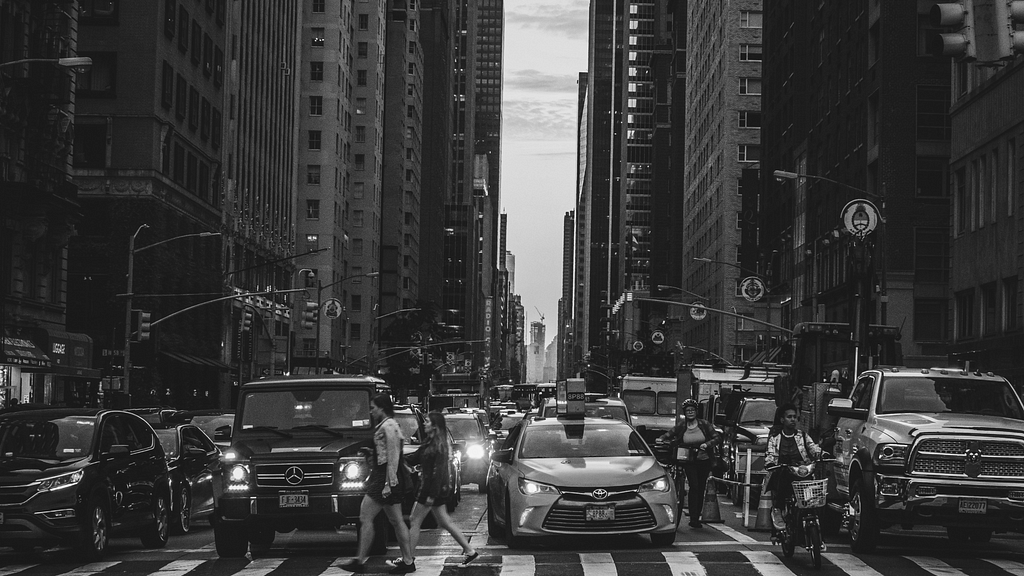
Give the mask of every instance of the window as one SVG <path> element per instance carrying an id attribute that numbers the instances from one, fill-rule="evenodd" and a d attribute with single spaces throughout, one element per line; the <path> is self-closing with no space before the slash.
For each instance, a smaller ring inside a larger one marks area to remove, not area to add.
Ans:
<path id="1" fill-rule="evenodd" d="M 351 323 L 350 326 L 350 336 L 351 340 L 361 340 L 361 323 Z"/>
<path id="2" fill-rule="evenodd" d="M 188 33 L 189 29 L 189 12 L 182 6 L 180 6 L 178 12 L 178 50 L 183 53 L 187 52 L 189 44 L 189 37 Z"/>
<path id="3" fill-rule="evenodd" d="M 410 75 L 414 75 L 416 72 L 416 66 L 414 62 L 411 62 L 407 64 L 407 73 Z"/>
<path id="4" fill-rule="evenodd" d="M 1017 318 L 1018 300 L 1018 280 L 1015 275 L 1014 277 L 1003 279 L 1003 330 L 1007 332 L 1015 330 L 1019 327 Z"/>
<path id="5" fill-rule="evenodd" d="M 366 141 L 366 127 L 362 125 L 356 125 L 355 128 L 355 142 L 362 143 Z"/>
<path id="6" fill-rule="evenodd" d="M 176 116 L 179 120 L 183 120 L 186 116 L 187 108 L 188 86 L 184 78 L 181 74 L 176 74 L 176 102 L 175 104 Z"/>
<path id="7" fill-rule="evenodd" d="M 319 234 L 306 234 L 305 238 L 306 240 L 306 251 L 308 252 L 315 251 L 319 249 Z"/>
<path id="8" fill-rule="evenodd" d="M 176 23 L 175 15 L 177 10 L 176 0 L 165 0 L 164 5 L 164 34 L 169 39 L 173 39 L 175 33 Z"/>
<path id="9" fill-rule="evenodd" d="M 745 11 L 741 11 L 740 20 L 740 24 L 742 28 L 762 28 L 762 12 L 756 11 Z"/>
<path id="10" fill-rule="evenodd" d="M 325 13 L 325 0 L 312 0 L 311 13 Z"/>
<path id="11" fill-rule="evenodd" d="M 321 150 L 321 131 L 317 130 L 308 130 L 308 150 Z"/>
<path id="12" fill-rule="evenodd" d="M 956 335 L 958 339 L 972 338 L 974 335 L 974 298 L 973 289 L 969 289 L 956 294 Z"/>
<path id="13" fill-rule="evenodd" d="M 367 99 L 364 97 L 357 97 L 355 101 L 355 112 L 358 116 L 366 113 Z"/>
<path id="14" fill-rule="evenodd" d="M 368 42 L 357 42 L 357 58 L 368 58 Z"/>
<path id="15" fill-rule="evenodd" d="M 197 21 L 192 20 L 191 25 L 191 50 L 190 59 L 193 65 L 199 64 L 201 60 L 202 40 L 202 33 L 201 28 Z"/>
<path id="16" fill-rule="evenodd" d="M 1015 211 L 1017 184 L 1018 186 L 1018 174 L 1017 169 L 1018 165 L 1015 139 L 1009 139 L 1007 142 L 1007 159 L 1006 168 L 1007 194 L 1006 198 L 1007 202 L 1007 207 L 1006 211 L 1008 216 L 1012 216 Z"/>
<path id="17" fill-rule="evenodd" d="M 744 95 L 761 95 L 761 78 L 739 78 L 739 94 Z"/>
<path id="18" fill-rule="evenodd" d="M 364 256 L 364 243 L 362 239 L 358 238 L 352 240 L 352 256 Z"/>
<path id="19" fill-rule="evenodd" d="M 307 199 L 306 204 L 306 219 L 313 220 L 319 219 L 320 203 L 319 199 Z"/>
<path id="20" fill-rule="evenodd" d="M 199 125 L 200 99 L 198 90 L 194 87 L 190 87 L 189 94 L 189 99 L 188 122 L 189 128 L 193 131 L 197 129 Z"/>
<path id="21" fill-rule="evenodd" d="M 362 300 L 361 295 L 353 294 L 351 297 L 351 311 L 362 311 Z"/>
<path id="22" fill-rule="evenodd" d="M 207 141 L 210 135 L 211 113 L 211 103 L 205 98 L 201 98 L 200 117 L 200 136 L 203 141 Z"/>
<path id="23" fill-rule="evenodd" d="M 216 0 L 216 21 L 218 25 L 223 26 L 225 22 L 226 14 L 226 0 Z"/>
<path id="24" fill-rule="evenodd" d="M 92 57 L 93 63 L 89 70 L 78 75 L 77 94 L 81 96 L 94 97 L 114 97 L 116 90 L 116 52 L 94 52 L 92 53 L 82 53 L 81 56 Z"/>
<path id="25" fill-rule="evenodd" d="M 307 167 L 307 185 L 321 185 L 321 166 L 314 164 L 308 164 Z"/>
<path id="26" fill-rule="evenodd" d="M 324 47 L 325 43 L 325 29 L 321 27 L 315 27 L 311 29 L 311 47 Z"/>
<path id="27" fill-rule="evenodd" d="M 214 48 L 214 86 L 220 87 L 223 82 L 223 77 L 224 67 L 223 63 L 224 59 L 223 52 L 219 46 Z"/>
<path id="28" fill-rule="evenodd" d="M 943 157 L 917 157 L 916 178 L 917 182 L 916 189 L 916 196 L 924 198 L 942 198 L 947 196 L 947 187 L 948 159 Z"/>
<path id="29" fill-rule="evenodd" d="M 409 41 L 408 44 L 408 53 L 410 54 L 414 54 L 416 53 L 417 43 L 414 41 Z"/>
<path id="30" fill-rule="evenodd" d="M 215 149 L 219 149 L 221 142 L 221 113 L 217 108 L 213 108 L 212 112 L 211 129 L 211 146 Z"/>
<path id="31" fill-rule="evenodd" d="M 740 61 L 753 62 L 758 62 L 762 61 L 762 46 L 754 44 L 740 44 Z"/>
<path id="32" fill-rule="evenodd" d="M 186 175 L 185 188 L 190 192 L 195 192 L 197 188 L 198 165 L 198 161 L 196 156 L 190 152 L 187 154 Z"/>
<path id="33" fill-rule="evenodd" d="M 185 174 L 185 155 L 184 148 L 181 144 L 176 142 L 174 145 L 174 162 L 172 180 L 179 184 L 184 184 Z"/>
<path id="34" fill-rule="evenodd" d="M 369 18 L 368 14 L 358 14 L 358 30 L 363 31 L 368 30 L 369 22 Z"/>
<path id="35" fill-rule="evenodd" d="M 914 332 L 916 341 L 924 341 L 945 342 L 948 337 L 948 302 L 944 299 L 914 299 Z"/>
<path id="36" fill-rule="evenodd" d="M 324 80 L 324 63 L 321 61 L 310 61 L 310 81 L 321 82 Z"/>
<path id="37" fill-rule="evenodd" d="M 173 105 L 174 93 L 174 74 L 172 66 L 166 61 L 163 62 L 161 92 L 161 103 L 164 108 L 170 110 Z"/>
<path id="38" fill-rule="evenodd" d="M 740 111 L 738 124 L 740 128 L 761 128 L 761 111 Z"/>
<path id="39" fill-rule="evenodd" d="M 352 223 L 354 227 L 363 227 L 364 223 L 364 214 L 363 210 L 353 210 L 352 215 Z"/>
<path id="40" fill-rule="evenodd" d="M 949 281 L 949 241 L 946 230 L 941 228 L 917 228 L 915 232 L 915 282 L 929 282 L 944 283 Z"/>
<path id="41" fill-rule="evenodd" d="M 997 284 L 993 282 L 981 285 L 981 296 L 982 300 L 981 317 L 981 334 L 984 336 L 990 336 L 998 333 L 1000 328 L 998 315 Z"/>
<path id="42" fill-rule="evenodd" d="M 969 207 L 969 201 L 966 183 L 967 176 L 965 168 L 961 168 L 956 171 L 955 176 L 956 228 L 958 233 L 963 233 L 966 231 L 969 214 L 968 205 Z"/>
<path id="43" fill-rule="evenodd" d="M 321 116 L 323 112 L 323 96 L 309 96 L 309 116 Z"/>
<path id="44" fill-rule="evenodd" d="M 209 202 L 210 200 L 209 190 L 210 178 L 210 167 L 204 162 L 200 162 L 199 166 L 197 195 L 205 201 Z"/>
<path id="45" fill-rule="evenodd" d="M 212 38 L 207 34 L 203 34 L 203 42 L 202 59 L 203 63 L 202 70 L 205 77 L 210 77 L 213 71 L 213 64 L 214 54 Z"/>
<path id="46" fill-rule="evenodd" d="M 106 151 L 107 129 L 106 123 L 88 123 L 80 120 L 75 126 L 74 135 L 74 145 L 73 166 L 77 168 L 106 168 Z"/>
<path id="47" fill-rule="evenodd" d="M 354 170 L 361 171 L 365 169 L 365 154 L 354 154 Z"/>
<path id="48" fill-rule="evenodd" d="M 738 161 L 745 162 L 752 162 L 760 160 L 760 146 L 742 144 L 738 146 Z"/>
<path id="49" fill-rule="evenodd" d="M 354 182 L 353 185 L 353 199 L 363 199 L 365 192 L 365 182 Z"/>
<path id="50" fill-rule="evenodd" d="M 357 70 L 356 74 L 357 80 L 357 86 L 367 86 L 367 70 L 361 69 L 362 70 Z"/>
<path id="51" fill-rule="evenodd" d="M 917 110 L 916 114 L 917 126 L 917 138 L 923 140 L 950 140 L 951 126 L 949 115 L 950 103 L 950 95 L 948 86 L 917 86 Z"/>

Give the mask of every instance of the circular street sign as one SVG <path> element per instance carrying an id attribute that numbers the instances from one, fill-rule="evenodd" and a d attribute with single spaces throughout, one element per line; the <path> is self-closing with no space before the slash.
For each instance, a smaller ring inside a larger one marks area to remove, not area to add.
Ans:
<path id="1" fill-rule="evenodd" d="M 843 209 L 841 213 L 841 218 L 847 231 L 860 239 L 864 239 L 868 234 L 874 231 L 877 226 L 879 219 L 879 214 L 877 209 L 870 201 L 863 199 L 856 199 L 849 202 Z"/>
<path id="2" fill-rule="evenodd" d="M 696 302 L 691 305 L 690 310 L 690 314 L 691 318 L 698 321 L 702 320 L 706 317 L 707 311 L 702 303 Z"/>
<path id="3" fill-rule="evenodd" d="M 658 345 L 662 345 L 665 341 L 665 336 L 663 332 L 659 330 L 657 330 L 651 333 L 651 340 L 653 344 Z"/>
<path id="4" fill-rule="evenodd" d="M 634 351 L 639 352 L 643 350 L 644 346 L 642 342 L 638 340 L 634 341 L 632 347 Z"/>
<path id="5" fill-rule="evenodd" d="M 741 292 L 744 298 L 750 302 L 757 302 L 763 297 L 766 292 L 766 288 L 762 280 L 757 277 L 752 276 L 744 279 L 741 283 Z"/>
<path id="6" fill-rule="evenodd" d="M 340 300 L 336 298 L 330 298 L 323 303 L 323 312 L 325 317 L 332 320 L 339 318 L 342 313 L 342 304 Z"/>

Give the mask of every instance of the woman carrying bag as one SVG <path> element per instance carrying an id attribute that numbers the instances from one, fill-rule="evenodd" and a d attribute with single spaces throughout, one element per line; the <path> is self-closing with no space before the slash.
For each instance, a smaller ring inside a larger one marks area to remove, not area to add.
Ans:
<path id="1" fill-rule="evenodd" d="M 707 482 L 717 458 L 717 451 L 722 439 L 711 423 L 697 417 L 698 403 L 692 399 L 685 399 L 680 406 L 684 419 L 671 430 L 657 439 L 657 443 L 669 443 L 677 445 L 677 458 L 684 469 L 688 487 L 689 527 L 694 528 L 702 528 L 700 519 L 703 509 Z"/>

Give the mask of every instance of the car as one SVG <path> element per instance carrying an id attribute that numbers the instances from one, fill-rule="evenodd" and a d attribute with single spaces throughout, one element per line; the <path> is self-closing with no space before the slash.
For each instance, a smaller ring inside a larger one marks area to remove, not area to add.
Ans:
<path id="1" fill-rule="evenodd" d="M 730 394 L 722 431 L 723 445 L 723 456 L 728 468 L 724 474 L 726 479 L 751 484 L 750 501 L 755 501 L 759 498 L 761 486 L 765 475 L 764 469 L 764 459 L 767 449 L 769 430 L 773 423 L 777 406 L 774 398 Z M 743 498 L 743 487 L 737 484 L 729 484 L 729 494 L 734 503 L 739 504 Z M 747 465 L 746 460 L 747 449 L 751 451 L 750 478 L 745 479 Z"/>
<path id="2" fill-rule="evenodd" d="M 172 423 L 190 423 L 199 427 L 219 448 L 224 449 L 230 445 L 231 431 L 234 421 L 234 411 L 218 409 L 209 409 L 205 410 L 188 410 L 175 412 L 166 419 Z"/>
<path id="3" fill-rule="evenodd" d="M 128 408 L 125 410 L 141 417 L 151 425 L 162 425 L 170 422 L 180 410 L 167 406 L 156 406 L 154 407 L 146 407 Z"/>
<path id="4" fill-rule="evenodd" d="M 495 434 L 498 441 L 503 441 L 507 436 L 509 430 L 513 428 L 521 421 L 526 418 L 527 414 L 513 410 L 503 410 L 494 414 L 490 424 L 490 428 Z"/>
<path id="5" fill-rule="evenodd" d="M 68 544 L 76 548 L 81 557 L 92 561 L 105 556 L 111 535 L 137 535 L 146 548 L 161 548 L 167 543 L 169 528 L 168 468 L 162 447 L 150 425 L 139 416 L 125 411 L 81 408 L 53 408 L 12 412 L 0 415 L 0 524 L 3 528 L 1 544 L 26 552 L 37 546 Z"/>
<path id="6" fill-rule="evenodd" d="M 163 448 L 168 465 L 170 485 L 170 525 L 172 533 L 183 534 L 190 532 L 193 521 L 210 518 L 214 509 L 214 483 L 221 483 L 220 450 L 198 426 L 191 424 L 178 424 L 154 429 Z"/>
<path id="7" fill-rule="evenodd" d="M 676 492 L 668 473 L 657 461 L 648 445 L 629 423 L 609 418 L 574 418 L 562 416 L 524 421 L 511 430 L 504 444 L 492 454 L 489 475 L 487 512 L 488 532 L 493 537 L 504 538 L 509 548 L 521 547 L 531 538 L 561 535 L 598 535 L 649 534 L 653 545 L 666 546 L 674 542 L 678 520 Z"/>
<path id="8" fill-rule="evenodd" d="M 468 483 L 476 483 L 481 494 L 486 491 L 486 476 L 491 450 L 491 439 L 488 432 L 476 414 L 464 412 L 455 412 L 444 415 L 450 433 L 459 445 L 465 460 L 462 471 L 462 481 Z"/>
<path id="9" fill-rule="evenodd" d="M 598 418 L 606 417 L 613 418 L 627 422 L 631 422 L 627 406 L 621 399 L 608 397 L 604 395 L 587 393 L 584 408 L 586 416 Z M 556 399 L 550 397 L 544 399 L 536 414 L 548 418 L 557 416 L 557 408 Z"/>

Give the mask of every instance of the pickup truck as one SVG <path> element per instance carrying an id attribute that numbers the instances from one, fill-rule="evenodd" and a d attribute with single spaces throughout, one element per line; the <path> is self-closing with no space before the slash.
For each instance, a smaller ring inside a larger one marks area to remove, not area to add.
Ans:
<path id="1" fill-rule="evenodd" d="M 911 369 L 899 366 L 864 371 L 858 378 L 848 398 L 831 400 L 827 412 L 838 419 L 834 450 L 836 493 L 829 496 L 830 507 L 843 513 L 854 553 L 869 552 L 878 544 L 880 530 L 897 524 L 908 530 L 917 524 L 945 527 L 950 541 L 987 541 L 994 532 L 1024 532 L 1024 408 L 1017 393 L 1006 379 L 990 373 L 970 372 L 956 368 Z"/>

